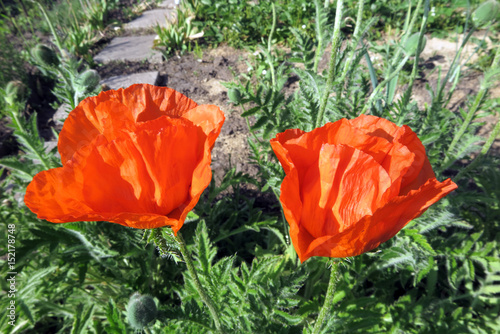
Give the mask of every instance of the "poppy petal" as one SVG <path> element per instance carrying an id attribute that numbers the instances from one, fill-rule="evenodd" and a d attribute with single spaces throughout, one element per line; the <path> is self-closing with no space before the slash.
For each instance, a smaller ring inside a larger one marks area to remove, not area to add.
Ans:
<path id="1" fill-rule="evenodd" d="M 180 117 L 187 111 L 197 107 L 197 103 L 188 98 L 184 95 L 170 88 L 143 84 L 136 84 L 124 89 L 119 89 L 114 91 L 110 91 L 109 99 L 117 100 L 126 106 L 130 111 L 133 117 L 136 122 L 145 122 L 165 115 L 173 117 Z"/>
<path id="2" fill-rule="evenodd" d="M 124 89 L 105 91 L 94 97 L 90 97 L 82 101 L 69 115 L 60 133 L 58 147 L 63 165 L 73 154 L 83 146 L 88 144 L 99 134 L 103 134 L 110 140 L 118 136 L 120 132 L 133 129 L 137 124 L 155 119 L 162 116 L 180 117 L 188 111 L 196 107 L 196 103 L 173 89 L 143 84 L 137 84 Z"/>
<path id="3" fill-rule="evenodd" d="M 435 175 L 426 154 L 425 148 L 420 140 L 414 132 L 407 126 L 402 126 L 400 133 L 402 134 L 395 139 L 415 154 L 414 162 L 403 178 L 401 186 L 402 188 L 400 194 L 405 194 L 412 190 L 418 189 L 420 185 L 421 185 L 431 178 L 435 178 Z"/>
<path id="4" fill-rule="evenodd" d="M 349 121 L 350 124 L 370 136 L 374 136 L 384 138 L 390 142 L 392 142 L 396 134 L 400 128 L 392 122 L 383 118 L 376 117 L 371 115 L 361 115 Z"/>
<path id="5" fill-rule="evenodd" d="M 220 133 L 221 127 L 225 120 L 224 114 L 219 107 L 212 105 L 201 105 L 188 111 L 182 115 L 183 118 L 189 120 L 194 124 L 201 127 L 205 134 L 207 135 L 210 148 L 214 145 L 216 139 Z"/>
<path id="6" fill-rule="evenodd" d="M 363 217 L 371 214 L 382 204 L 382 196 L 391 185 L 390 177 L 384 169 L 368 154 L 349 146 L 324 144 L 321 150 L 319 161 L 308 171 L 303 185 L 302 194 L 303 208 L 301 222 L 311 235 L 317 238 L 321 236 L 334 234 L 342 232 Z"/>
<path id="7" fill-rule="evenodd" d="M 180 228 L 187 213 L 186 208 L 192 209 L 201 194 L 200 188 L 205 188 L 210 182 L 211 174 L 204 175 L 202 180 L 193 180 L 193 174 L 195 170 L 203 169 L 205 173 L 210 170 L 210 155 L 205 135 L 201 129 L 182 119 L 174 119 L 165 116 L 144 124 L 139 131 L 126 134 L 112 141 L 108 141 L 103 135 L 99 135 L 93 143 L 82 148 L 61 168 L 54 169 L 37 174 L 28 188 L 25 199 L 27 205 L 41 218 L 54 222 L 62 222 L 92 220 L 103 220 L 135 227 L 146 228 L 173 225 Z M 197 193 L 190 192 L 191 184 L 196 184 Z M 129 215 L 134 217 L 141 216 L 140 220 L 131 220 Z"/>
<path id="8" fill-rule="evenodd" d="M 423 185 L 419 189 L 411 191 L 407 196 L 396 197 L 389 203 L 377 210 L 373 215 L 365 217 L 348 229 L 341 233 L 334 235 L 326 235 L 320 238 L 316 238 L 303 253 L 300 258 L 302 262 L 312 256 L 343 257 L 356 256 L 374 249 L 384 242 L 390 239 L 400 231 L 407 223 L 423 214 L 430 206 L 457 188 L 457 186 L 450 179 L 440 182 L 435 179 L 430 179 Z"/>

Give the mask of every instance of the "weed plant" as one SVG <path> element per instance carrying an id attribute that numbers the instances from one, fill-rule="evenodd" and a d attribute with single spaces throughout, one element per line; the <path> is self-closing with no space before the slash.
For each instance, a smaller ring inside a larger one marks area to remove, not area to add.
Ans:
<path id="1" fill-rule="evenodd" d="M 225 333 L 493 333 L 500 332 L 500 261 L 499 256 L 500 174 L 498 157 L 489 151 L 500 130 L 498 120 L 487 139 L 476 136 L 482 117 L 498 113 L 498 101 L 489 97 L 489 91 L 500 80 L 500 48 L 492 49 L 493 59 L 485 66 L 480 88 L 459 110 L 450 110 L 449 103 L 464 75 L 463 51 L 474 23 L 466 22 L 465 36 L 449 69 L 437 69 L 437 85 L 427 87 L 431 100 L 422 107 L 414 101 L 414 88 L 420 69 L 420 58 L 431 16 L 430 0 L 419 0 L 404 8 L 394 7 L 391 1 L 376 2 L 376 6 L 388 6 L 398 13 L 405 13 L 396 44 L 387 47 L 382 70 L 375 70 L 367 36 L 377 21 L 371 14 L 373 2 L 330 1 L 287 1 L 247 6 L 241 1 L 188 1 L 184 3 L 194 14 L 197 21 L 206 23 L 205 34 L 214 40 L 252 46 L 259 51 L 251 71 L 226 84 L 229 97 L 249 123 L 251 162 L 259 166 L 259 175 L 255 178 L 230 169 L 218 186 L 213 182 L 188 217 L 182 231 L 188 248 L 179 245 L 170 230 L 138 230 L 104 222 L 83 222 L 52 224 L 38 219 L 22 203 L 27 184 L 37 172 L 61 165 L 52 152 L 47 152 L 38 133 L 36 113 L 26 120 L 23 111 L 26 97 L 10 89 L 0 91 L 5 101 L 3 108 L 23 152 L 19 156 L 0 159 L 2 169 L 0 224 L 1 247 L 6 251 L 8 229 L 15 225 L 16 316 L 14 328 L 7 317 L 0 318 L 0 331 L 8 333 L 131 333 L 139 328 L 146 333 L 210 333 L 221 327 Z M 325 300 L 331 261 L 315 256 L 301 264 L 288 237 L 287 225 L 279 207 L 259 204 L 256 197 L 267 195 L 279 197 L 284 174 L 269 146 L 269 139 L 286 129 L 297 128 L 307 131 L 342 118 L 353 119 L 362 114 L 372 114 L 412 128 L 421 138 L 438 179 L 451 176 L 459 188 L 374 251 L 337 262 L 339 272 L 333 306 L 321 329 L 316 320 Z M 85 95 L 59 93 L 79 82 L 79 66 L 63 56 L 61 45 L 41 68 L 61 82 L 54 92 L 76 103 Z M 196 288 L 200 283 L 213 303 L 210 313 Z M 185 270 L 182 260 L 186 251 L 194 257 L 193 271 Z M 279 50 L 289 36 L 295 41 L 289 54 Z M 236 22 L 269 22 L 249 28 L 232 26 Z M 6 256 L 1 257 L 1 277 L 9 277 Z M 11 300 L 2 293 L 0 307 L 5 311 Z M 135 321 L 142 309 L 156 316 Z M 326 54 L 329 60 L 327 70 L 320 69 L 320 60 Z M 298 89 L 290 92 L 286 84 L 298 80 Z M 240 9 L 241 16 L 231 17 L 230 10 Z M 3 291 L 10 291 L 6 279 L 1 281 Z M 258 196 L 244 189 L 253 184 Z M 67 68 L 73 68 L 72 80 L 65 75 Z M 212 311 L 219 315 L 219 324 L 212 318 Z M 402 85 L 402 69 L 408 69 Z M 399 14 L 386 20 L 398 20 Z M 345 20 L 347 14 L 356 20 Z"/>

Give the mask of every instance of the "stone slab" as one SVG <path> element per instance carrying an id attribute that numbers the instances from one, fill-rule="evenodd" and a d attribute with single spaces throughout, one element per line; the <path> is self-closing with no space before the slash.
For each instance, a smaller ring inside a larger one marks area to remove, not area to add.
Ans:
<path id="1" fill-rule="evenodd" d="M 158 63 L 162 62 L 162 56 L 160 52 L 152 49 L 154 40 L 157 35 L 146 35 L 143 36 L 116 37 L 112 39 L 111 43 L 107 46 L 97 55 L 93 58 L 97 62 L 104 63 L 108 63 L 112 61 L 140 61 L 147 60 L 153 63 Z"/>
<path id="2" fill-rule="evenodd" d="M 166 0 L 159 4 L 158 3 L 158 7 L 163 8 L 175 8 L 178 4 L 179 6 L 180 0 Z"/>
<path id="3" fill-rule="evenodd" d="M 157 25 L 160 25 L 162 27 L 167 27 L 167 20 L 173 18 L 175 14 L 172 9 L 168 8 L 161 8 L 150 10 L 143 12 L 141 16 L 130 22 L 125 25 L 125 30 L 129 30 L 148 29 L 153 28 Z"/>
<path id="4" fill-rule="evenodd" d="M 58 141 L 56 140 L 52 140 L 48 141 L 45 141 L 44 143 L 44 147 L 46 152 L 49 153 L 55 149 L 58 145 Z M 57 154 L 60 159 L 60 156 L 57 152 Z M 55 151 L 57 151 L 56 149 Z"/>
<path id="5" fill-rule="evenodd" d="M 45 141 L 44 144 L 44 148 L 46 153 L 50 154 L 52 153 L 59 161 L 61 158 L 57 148 L 58 146 L 58 141 L 56 140 L 51 140 L 49 141 Z M 39 163 L 41 163 L 41 161 L 35 160 L 34 161 L 34 162 Z"/>
<path id="6" fill-rule="evenodd" d="M 118 76 L 110 77 L 101 81 L 101 84 L 106 85 L 111 89 L 125 88 L 133 84 L 144 83 L 154 85 L 156 84 L 159 76 L 159 71 L 151 71 L 153 72 L 134 73 L 136 74 Z"/>
<path id="7" fill-rule="evenodd" d="M 62 126 L 68 115 L 71 110 L 71 108 L 69 104 L 63 103 L 56 111 L 52 117 L 52 119 L 54 122 L 56 126 Z"/>

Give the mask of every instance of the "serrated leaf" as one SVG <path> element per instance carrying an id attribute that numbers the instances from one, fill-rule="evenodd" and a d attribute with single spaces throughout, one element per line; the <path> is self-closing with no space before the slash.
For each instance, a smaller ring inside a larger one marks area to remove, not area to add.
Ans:
<path id="1" fill-rule="evenodd" d="M 18 177 L 23 180 L 27 181 L 31 181 L 34 175 L 33 170 L 32 172 L 30 164 L 20 162 L 18 158 L 8 157 L 4 158 L 0 158 L 0 166 L 3 166 L 15 172 L 17 177 Z"/>
<path id="2" fill-rule="evenodd" d="M 251 130 L 257 130 L 261 128 L 261 127 L 267 123 L 268 119 L 268 118 L 265 114 L 258 119 L 254 125 L 252 125 Z"/>
<path id="3" fill-rule="evenodd" d="M 286 324 L 291 325 L 297 325 L 304 321 L 304 316 L 298 315 L 292 315 L 287 313 L 280 310 L 275 310 L 274 313 L 278 318 L 277 320 Z"/>
<path id="4" fill-rule="evenodd" d="M 261 110 L 262 107 L 260 106 L 256 106 L 246 111 L 241 114 L 241 117 L 248 117 L 257 113 Z"/>

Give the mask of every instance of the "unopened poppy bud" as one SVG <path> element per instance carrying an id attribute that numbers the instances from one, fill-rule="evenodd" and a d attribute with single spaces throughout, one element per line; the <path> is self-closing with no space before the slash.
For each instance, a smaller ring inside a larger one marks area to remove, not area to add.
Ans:
<path id="1" fill-rule="evenodd" d="M 235 88 L 233 88 L 228 91 L 228 96 L 231 102 L 235 104 L 239 104 L 241 100 L 241 94 L 239 90 Z"/>
<path id="2" fill-rule="evenodd" d="M 413 33 L 407 40 L 404 48 L 407 53 L 411 55 L 412 55 L 416 54 L 419 38 L 420 33 Z M 418 53 L 422 52 L 422 51 L 425 47 L 427 41 L 425 36 L 423 36 L 422 44 Z"/>
<path id="3" fill-rule="evenodd" d="M 100 77 L 97 71 L 93 70 L 87 70 L 79 75 L 75 82 L 77 87 L 74 88 L 78 91 L 85 92 L 89 92 L 95 89 L 99 83 L 100 79 Z"/>
<path id="4" fill-rule="evenodd" d="M 15 80 L 14 81 L 10 81 L 7 85 L 5 89 L 5 96 L 4 98 L 7 104 L 12 105 L 16 102 L 20 102 L 26 98 L 26 87 L 21 81 Z"/>
<path id="5" fill-rule="evenodd" d="M 500 4 L 495 0 L 489 0 L 482 3 L 472 14 L 472 18 L 474 25 L 478 28 L 482 27 L 486 25 L 495 20 L 500 12 Z"/>
<path id="6" fill-rule="evenodd" d="M 157 318 L 158 313 L 156 304 L 152 296 L 146 295 L 141 295 L 138 293 L 134 293 L 131 297 L 128 304 L 127 309 L 128 320 L 131 326 L 136 329 L 142 329 Z"/>
<path id="7" fill-rule="evenodd" d="M 33 50 L 32 49 L 32 54 L 35 59 L 35 60 L 43 65 L 51 67 L 55 67 L 59 65 L 59 59 L 55 52 L 50 48 L 47 46 L 43 44 L 37 44 Z"/>

